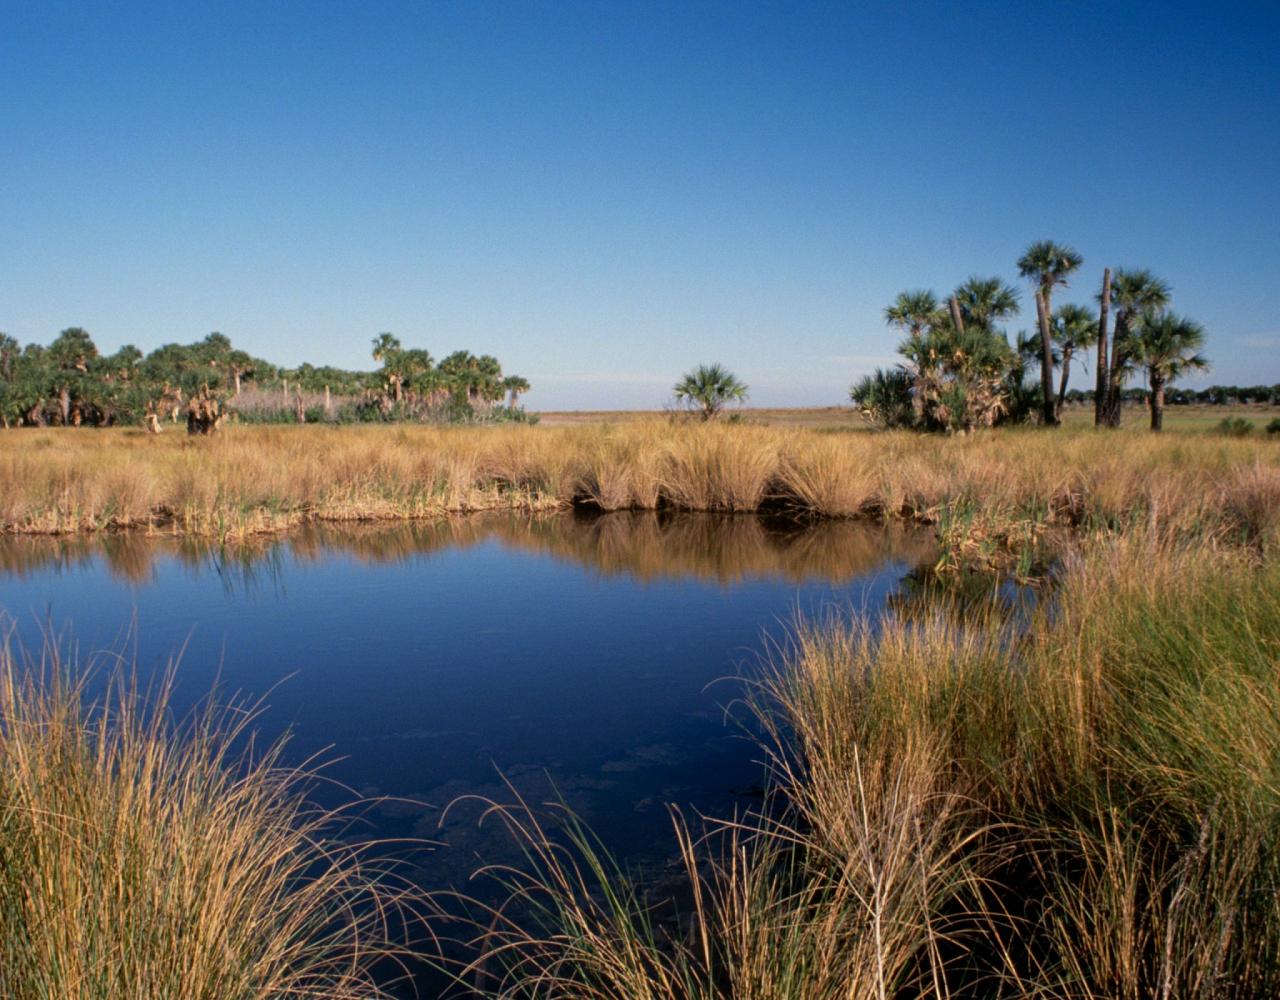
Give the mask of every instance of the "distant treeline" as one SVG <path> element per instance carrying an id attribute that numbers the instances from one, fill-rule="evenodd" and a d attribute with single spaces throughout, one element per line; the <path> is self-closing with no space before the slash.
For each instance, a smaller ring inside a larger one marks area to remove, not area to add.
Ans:
<path id="1" fill-rule="evenodd" d="M 395 336 L 383 332 L 373 342 L 373 358 L 381 367 L 369 372 L 306 364 L 291 368 L 281 367 L 236 348 L 226 335 L 216 332 L 192 344 L 166 344 L 147 354 L 130 344 L 109 355 L 101 352 L 86 329 L 74 327 L 63 330 L 49 345 L 21 343 L 0 332 L 0 426 L 106 426 L 143 423 L 156 428 L 161 421 L 177 419 L 201 400 L 216 402 L 215 412 L 251 422 L 364 422 L 406 420 L 437 422 L 476 422 L 526 419 L 517 402 L 530 384 L 521 376 L 505 375 L 497 358 L 458 350 L 437 362 L 425 349 L 405 348 Z"/>
<path id="2" fill-rule="evenodd" d="M 1214 385 L 1201 390 L 1179 387 L 1170 387 L 1165 390 L 1165 404 L 1170 405 L 1243 405 L 1254 404 L 1280 406 L 1280 384 L 1270 386 L 1260 385 L 1247 387 Z M 1130 388 L 1122 391 L 1122 399 L 1129 404 L 1148 404 L 1149 391 L 1144 388 Z M 1096 397 L 1095 390 L 1069 390 L 1066 394 L 1066 402 L 1078 404 L 1093 403 Z"/>

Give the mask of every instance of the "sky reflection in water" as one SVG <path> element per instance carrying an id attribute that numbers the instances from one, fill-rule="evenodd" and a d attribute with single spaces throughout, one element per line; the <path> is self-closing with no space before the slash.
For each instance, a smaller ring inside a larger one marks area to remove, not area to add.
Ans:
<path id="1" fill-rule="evenodd" d="M 535 802 L 546 799 L 553 784 L 619 854 L 636 865 L 669 857 L 667 802 L 716 814 L 749 801 L 760 777 L 757 752 L 725 719 L 723 708 L 740 690 L 730 677 L 752 664 L 766 631 L 779 636 L 793 616 L 836 607 L 879 609 L 907 571 L 931 555 L 929 535 L 837 522 L 798 529 L 753 517 L 640 514 L 469 517 L 388 527 L 316 528 L 229 551 L 185 540 L 120 535 L 98 539 L 9 538 L 0 543 L 0 601 L 24 643 L 37 645 L 44 620 L 72 635 L 83 654 L 128 642 L 144 675 L 162 667 L 180 649 L 177 707 L 190 704 L 218 683 L 222 692 L 268 697 L 259 728 L 268 737 L 292 728 L 291 760 L 322 755 L 328 776 L 365 794 L 399 796 L 424 804 L 387 804 L 371 814 L 377 833 L 447 840 L 428 862 L 433 882 L 464 878 L 477 850 L 501 854 L 497 830 L 475 831 L 475 810 L 460 809 L 440 831 L 440 807 L 462 793 L 502 795 L 499 770 Z"/>

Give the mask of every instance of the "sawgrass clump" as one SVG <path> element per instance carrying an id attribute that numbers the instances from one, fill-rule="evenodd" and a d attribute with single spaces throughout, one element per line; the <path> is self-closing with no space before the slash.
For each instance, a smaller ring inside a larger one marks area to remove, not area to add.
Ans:
<path id="1" fill-rule="evenodd" d="M 409 925 L 413 894 L 397 881 L 392 867 L 374 860 L 370 847 L 349 840 L 350 818 L 309 804 L 314 773 L 282 765 L 281 743 L 259 750 L 251 738 L 252 710 L 204 708 L 180 723 L 168 711 L 169 684 L 141 692 L 119 668 L 96 678 L 102 693 L 91 696 L 92 676 L 73 672 L 52 641 L 36 661 L 0 649 L 0 996 L 17 1000 L 112 1000 L 123 997 L 199 997 L 208 1000 L 248 1000 L 289 997 L 335 1000 L 389 996 L 383 988 L 409 950 L 393 939 Z"/>

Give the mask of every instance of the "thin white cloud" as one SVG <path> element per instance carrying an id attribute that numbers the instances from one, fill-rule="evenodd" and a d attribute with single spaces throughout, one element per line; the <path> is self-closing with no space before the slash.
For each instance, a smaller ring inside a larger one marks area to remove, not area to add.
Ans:
<path id="1" fill-rule="evenodd" d="M 817 359 L 822 365 L 836 365 L 858 369 L 890 366 L 895 365 L 902 360 L 900 355 L 858 354 L 850 354 L 846 355 L 831 355 L 823 356 Z"/>
<path id="2" fill-rule="evenodd" d="M 1246 335 L 1236 338 L 1236 342 L 1240 345 L 1248 348 L 1264 350 L 1280 349 L 1280 333 L 1261 333 Z"/>

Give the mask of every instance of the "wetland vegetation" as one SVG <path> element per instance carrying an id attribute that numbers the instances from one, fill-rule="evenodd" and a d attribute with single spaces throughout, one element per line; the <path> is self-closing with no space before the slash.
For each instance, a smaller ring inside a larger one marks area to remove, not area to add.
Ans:
<path id="1" fill-rule="evenodd" d="M 423 932 L 410 939 L 455 981 L 458 995 L 545 997 L 1217 996 L 1267 996 L 1280 986 L 1280 900 L 1275 891 L 1280 843 L 1280 581 L 1276 577 L 1275 472 L 1252 454 L 1253 493 L 1199 507 L 1164 485 L 1158 504 L 1078 525 L 1056 544 L 1053 569 L 1031 607 L 935 589 L 869 611 L 810 614 L 735 683 L 746 723 L 767 766 L 763 796 L 711 820 L 674 812 L 670 848 L 684 876 L 640 877 L 565 811 L 517 785 L 493 790 L 489 825 L 503 828 L 521 852 L 454 889 L 421 896 L 335 833 L 335 817 L 305 804 L 306 775 L 282 766 L 276 748 L 248 760 L 229 749 L 252 720 L 241 713 L 195 715 L 188 725 L 170 725 L 163 702 L 118 685 L 94 702 L 51 661 L 35 672 L 6 655 L 0 697 L 0 759 L 9 860 L 0 896 L 15 926 L 63 927 L 64 935 L 8 939 L 8 996 L 108 997 L 127 984 L 208 984 L 213 996 L 273 996 L 289 982 L 299 996 L 371 995 L 406 940 L 396 912 L 408 906 L 443 942 L 437 953 Z M 252 538 L 247 553 L 287 544 L 304 560 L 336 545 L 377 564 L 490 538 L 651 581 L 698 564 L 712 581 L 803 569 L 809 552 L 832 549 L 832 574 L 860 570 L 855 522 L 823 521 L 809 537 L 765 529 L 761 518 L 655 512 L 440 519 L 379 529 L 315 525 L 298 534 Z M 200 560 L 226 548 L 196 537 L 116 535 L 114 565 L 129 578 L 147 546 Z M 10 568 L 27 573 L 74 558 L 89 536 L 12 538 Z M 906 539 L 893 543 L 904 565 L 935 566 L 936 548 Z M 146 920 L 147 935 L 108 919 L 117 906 Z M 214 886 L 190 876 L 212 865 L 227 876 Z M 69 877 L 31 882 L 45 864 Z M 319 881 L 289 877 L 319 864 Z M 82 967 L 49 961 L 62 948 Z M 1233 457 L 1234 440 L 1208 439 Z"/>
<path id="2" fill-rule="evenodd" d="M 167 685 L 144 691 L 118 671 L 94 695 L 51 638 L 35 662 L 8 648 L 0 659 L 0 918 L 0 993 L 19 998 L 369 996 L 394 989 L 395 968 L 432 966 L 431 988 L 484 997 L 820 1000 L 902 997 L 1256 997 L 1280 991 L 1280 457 L 1275 436 L 1258 434 L 1247 410 L 1193 414 L 1173 382 L 1206 364 L 1200 325 L 1169 311 L 1169 286 L 1146 270 L 1105 271 L 1098 311 L 1051 300 L 1082 262 L 1072 249 L 1043 241 L 1017 262 L 1035 292 L 1037 332 L 1012 337 L 999 325 L 1017 313 L 1019 291 L 997 279 L 969 278 L 944 302 L 929 291 L 903 292 L 884 314 L 904 334 L 899 368 L 877 371 L 851 390 L 865 426 L 809 427 L 723 410 L 748 388 L 721 364 L 693 368 L 673 390 L 685 413 L 532 428 L 515 405 L 528 383 L 462 351 L 439 362 L 384 333 L 374 342 L 375 374 L 270 369 L 215 335 L 194 346 L 100 358 L 84 331 L 66 330 L 46 352 L 0 342 L 4 418 L 26 429 L 0 435 L 0 571 L 21 578 L 89 564 L 136 588 L 168 566 L 242 568 L 351 559 L 366 567 L 418 566 L 426 556 L 474 552 L 483 588 L 452 604 L 439 579 L 412 574 L 398 583 L 396 630 L 423 616 L 426 595 L 472 631 L 430 636 L 466 664 L 496 626 L 468 618 L 497 598 L 529 631 L 577 629 L 583 646 L 608 610 L 619 633 L 647 586 L 661 591 L 647 642 L 668 651 L 709 619 L 685 620 L 736 587 L 757 594 L 747 619 L 767 653 L 736 678 L 730 717 L 749 739 L 749 763 L 708 735 L 706 706 L 671 695 L 688 678 L 623 651 L 602 657 L 589 707 L 562 744 L 574 796 L 633 805 L 623 825 L 650 831 L 655 800 L 671 810 L 667 871 L 634 870 L 559 791 L 533 793 L 528 775 L 547 764 L 558 696 L 582 709 L 581 649 L 569 649 L 536 690 L 510 664 L 531 655 L 519 637 L 476 660 L 507 737 L 404 724 L 373 736 L 387 758 L 425 741 L 455 769 L 438 782 L 504 834 L 509 854 L 436 879 L 425 862 L 403 875 L 308 798 L 315 775 L 274 744 L 255 750 L 253 711 L 207 709 L 175 724 Z M 482 731 L 498 719 L 458 713 L 468 681 L 449 663 L 432 709 L 405 706 L 424 678 L 383 647 L 378 713 L 441 711 Z M 517 778 L 462 788 L 456 774 L 529 732 L 543 742 Z M 674 740 L 595 758 L 635 718 L 640 696 L 679 719 Z M 671 778 L 672 762 L 702 772 L 756 774 L 719 814 Z M 780 601 L 820 587 L 864 599 L 862 611 L 800 609 L 787 632 L 769 631 Z M 592 573 L 590 584 L 541 568 L 529 578 L 563 588 L 515 601 L 522 559 L 561 561 Z M 427 818 L 456 835 L 458 811 L 414 802 L 393 807 L 422 851 Z M 1150 432 L 1120 426 L 1135 374 L 1145 375 Z M 185 397 L 191 431 L 220 430 L 229 408 L 242 426 L 190 436 L 156 434 Z M 1069 390 L 1071 364 L 1096 349 L 1096 388 Z M 320 611 L 336 618 L 344 603 L 312 591 Z M 600 776 L 650 770 L 648 786 Z M 337 693 L 348 716 L 356 697 L 341 674 Z M 331 382 L 360 393 L 334 404 Z M 590 587 L 618 587 L 613 608 Z M 303 393 L 325 386 L 318 412 Z"/>

